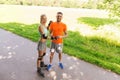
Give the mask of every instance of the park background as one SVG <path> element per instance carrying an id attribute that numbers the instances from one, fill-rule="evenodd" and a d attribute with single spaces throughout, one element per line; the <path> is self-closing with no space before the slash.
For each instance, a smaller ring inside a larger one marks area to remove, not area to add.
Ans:
<path id="1" fill-rule="evenodd" d="M 36 42 L 38 41 L 39 35 L 37 30 L 39 23 L 39 18 L 41 14 L 45 13 L 48 17 L 48 21 L 52 19 L 54 22 L 55 20 L 56 13 L 57 11 L 61 11 L 64 13 L 64 17 L 63 22 L 67 23 L 68 28 L 68 32 L 69 36 L 64 41 L 64 53 L 73 56 L 77 57 L 77 58 L 91 63 L 106 69 L 114 72 L 118 74 L 120 74 L 120 23 L 120 0 L 0 0 L 0 28 L 7 30 Z M 51 42 L 48 42 L 48 48 L 50 43 Z"/>

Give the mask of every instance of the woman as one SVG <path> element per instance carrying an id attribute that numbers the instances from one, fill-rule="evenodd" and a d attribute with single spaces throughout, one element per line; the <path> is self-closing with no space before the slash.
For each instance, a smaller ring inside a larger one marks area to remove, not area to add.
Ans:
<path id="1" fill-rule="evenodd" d="M 44 64 L 43 57 L 45 56 L 46 52 L 46 41 L 48 36 L 47 25 L 46 27 L 47 18 L 45 14 L 42 14 L 40 18 L 40 24 L 39 29 L 38 29 L 41 36 L 41 37 L 38 44 L 38 53 L 37 66 L 37 71 L 40 75 L 44 77 L 44 73 L 41 71 L 41 67 L 46 67 L 48 66 Z"/>

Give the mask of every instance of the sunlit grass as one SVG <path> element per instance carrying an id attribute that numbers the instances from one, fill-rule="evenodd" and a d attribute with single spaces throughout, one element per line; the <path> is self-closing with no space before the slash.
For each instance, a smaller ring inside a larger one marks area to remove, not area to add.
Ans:
<path id="1" fill-rule="evenodd" d="M 27 24 L 15 23 L 0 23 L 0 28 L 2 28 L 6 30 L 8 30 L 14 33 L 27 38 L 30 39 L 32 39 L 34 41 L 38 41 L 39 35 L 38 30 L 37 32 L 38 28 L 38 24 L 26 25 Z"/>
<path id="2" fill-rule="evenodd" d="M 68 54 L 72 56 L 74 56 L 78 58 L 86 61 L 97 65 L 106 69 L 110 70 L 119 74 L 120 74 L 120 45 L 118 44 L 112 43 L 114 42 L 109 42 L 107 39 L 94 36 L 89 37 L 85 36 L 86 37 L 82 36 L 79 32 L 76 32 L 68 31 L 69 36 L 65 39 L 64 40 L 64 53 Z M 14 33 L 29 39 L 35 42 L 37 42 L 39 38 L 38 28 L 38 24 L 29 25 L 18 23 L 0 23 L 0 28 L 2 28 L 6 30 L 8 30 Z M 50 40 L 48 40 L 48 44 L 50 44 Z"/>
<path id="3" fill-rule="evenodd" d="M 102 26 L 108 24 L 112 24 L 116 22 L 120 21 L 120 20 L 116 19 L 104 18 L 90 17 L 80 17 L 82 18 L 78 18 L 78 22 L 80 23 L 81 22 L 87 24 L 92 27 L 96 28 L 100 26 Z"/>
<path id="4" fill-rule="evenodd" d="M 104 38 L 108 41 L 106 42 L 110 42 L 113 43 L 117 45 L 118 44 L 120 44 L 120 35 L 119 37 L 120 33 L 120 24 L 119 26 L 120 20 L 118 19 L 113 19 L 105 18 L 101 18 L 87 17 L 83 17 L 78 19 L 79 23 L 83 23 L 88 25 L 90 27 L 86 27 L 86 29 L 81 29 L 83 30 L 79 32 L 83 34 L 81 35 L 90 36 L 94 36 L 102 38 Z M 82 28 L 81 26 L 80 28 Z M 88 33 L 85 33 L 86 32 Z"/>

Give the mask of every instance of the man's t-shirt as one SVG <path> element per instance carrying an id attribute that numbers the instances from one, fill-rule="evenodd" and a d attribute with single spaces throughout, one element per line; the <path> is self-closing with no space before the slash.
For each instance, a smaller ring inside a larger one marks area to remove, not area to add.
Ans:
<path id="1" fill-rule="evenodd" d="M 57 23 L 59 22 L 52 22 L 50 26 L 50 31 L 52 31 L 54 37 L 55 36 L 63 36 L 65 31 L 67 30 L 67 28 L 65 24 L 61 22 Z M 60 38 L 56 40 L 53 40 L 51 41 L 57 44 L 62 43 L 64 41 L 62 40 L 64 39 Z"/>

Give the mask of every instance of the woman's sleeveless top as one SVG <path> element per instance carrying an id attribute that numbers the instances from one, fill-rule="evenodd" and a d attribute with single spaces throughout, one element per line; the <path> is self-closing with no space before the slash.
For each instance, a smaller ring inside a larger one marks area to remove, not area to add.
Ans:
<path id="1" fill-rule="evenodd" d="M 42 25 L 40 25 L 41 28 L 43 32 L 44 35 L 45 33 L 45 36 L 48 36 L 48 31 L 46 26 Z M 40 33 L 41 35 L 43 34 L 41 33 Z"/>

